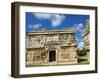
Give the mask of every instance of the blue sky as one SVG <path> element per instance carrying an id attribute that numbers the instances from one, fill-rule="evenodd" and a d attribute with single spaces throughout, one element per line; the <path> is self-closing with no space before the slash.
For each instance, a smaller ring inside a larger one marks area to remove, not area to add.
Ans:
<path id="1" fill-rule="evenodd" d="M 45 28 L 51 30 L 55 30 L 55 29 L 57 30 L 69 28 L 74 28 L 76 32 L 76 35 L 75 35 L 77 43 L 78 43 L 78 47 L 81 48 L 82 48 L 84 44 L 83 39 L 81 33 L 82 35 L 82 30 L 85 28 L 86 24 L 86 20 L 89 19 L 89 15 L 82 15 L 68 14 L 62 14 L 56 13 L 58 14 L 52 13 L 53 14 L 49 13 L 40 13 L 34 12 L 36 13 L 32 12 L 26 12 L 26 32 L 31 32 L 31 31 L 40 29 Z"/>

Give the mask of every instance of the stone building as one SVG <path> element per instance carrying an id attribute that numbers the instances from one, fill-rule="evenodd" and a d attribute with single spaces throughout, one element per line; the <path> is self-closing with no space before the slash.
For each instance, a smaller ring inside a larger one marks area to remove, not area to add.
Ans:
<path id="1" fill-rule="evenodd" d="M 89 25 L 89 20 L 87 20 L 86 23 L 86 27 L 83 31 L 83 35 L 82 33 L 84 42 L 84 48 L 85 48 L 87 52 L 87 58 L 89 63 L 89 56 L 90 44 L 90 32 L 89 28 L 90 24 Z"/>
<path id="2" fill-rule="evenodd" d="M 77 45 L 75 38 L 75 33 L 74 29 L 68 29 L 64 30 L 39 30 L 31 32 L 28 32 L 26 35 L 26 66 L 35 66 L 40 65 L 38 66 L 43 65 L 57 65 L 61 64 L 59 65 L 64 64 L 78 64 L 77 59 L 77 55 L 76 51 Z"/>
<path id="3" fill-rule="evenodd" d="M 90 34 L 89 33 L 89 29 L 87 28 L 85 28 L 83 32 L 83 37 L 84 43 L 84 47 L 89 50 L 89 38 Z"/>

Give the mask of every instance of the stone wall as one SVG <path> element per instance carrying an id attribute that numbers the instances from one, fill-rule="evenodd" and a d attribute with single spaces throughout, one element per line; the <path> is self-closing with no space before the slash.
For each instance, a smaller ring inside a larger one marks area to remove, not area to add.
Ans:
<path id="1" fill-rule="evenodd" d="M 47 65 L 52 64 L 50 65 L 65 64 L 77 64 L 77 60 L 76 47 L 77 47 L 75 39 L 75 34 L 73 33 L 63 33 L 59 34 L 59 33 L 52 34 L 48 33 L 49 34 L 41 34 L 37 35 L 39 34 L 33 35 L 35 34 L 29 35 L 27 35 L 26 44 L 26 64 L 27 66 L 34 65 Z M 53 61 L 50 61 L 50 57 L 53 58 L 57 58 Z M 50 51 L 54 53 L 53 54 L 55 54 L 55 56 L 53 56 L 51 52 L 50 54 Z"/>

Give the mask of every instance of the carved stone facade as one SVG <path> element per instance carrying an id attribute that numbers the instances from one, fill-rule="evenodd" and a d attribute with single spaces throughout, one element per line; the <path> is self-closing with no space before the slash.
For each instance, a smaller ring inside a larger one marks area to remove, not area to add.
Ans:
<path id="1" fill-rule="evenodd" d="M 26 35 L 26 66 L 35 66 L 40 65 L 38 66 L 43 65 L 57 65 L 61 64 L 59 65 L 64 64 L 78 64 L 77 59 L 77 55 L 76 51 L 77 45 L 75 38 L 75 31 L 72 29 L 69 29 L 65 30 L 52 30 L 38 31 L 28 32 Z"/>
<path id="2" fill-rule="evenodd" d="M 83 35 L 82 33 L 84 42 L 84 48 L 86 49 L 87 53 L 87 59 L 89 63 L 90 61 L 90 54 L 89 56 L 90 48 L 90 21 L 88 19 L 86 22 L 86 26 L 84 30 L 83 31 Z"/>
<path id="3" fill-rule="evenodd" d="M 86 49 L 89 49 L 89 43 L 90 45 L 89 40 L 90 42 L 89 37 L 90 39 L 89 29 L 87 28 L 85 28 L 83 32 L 83 34 L 84 46 Z"/>
<path id="4" fill-rule="evenodd" d="M 89 28 L 86 27 L 83 32 L 83 36 L 84 44 L 84 48 L 86 49 L 87 53 L 87 59 L 89 63 L 90 61 L 89 57 L 90 58 L 89 54 L 90 50 L 90 33 Z"/>

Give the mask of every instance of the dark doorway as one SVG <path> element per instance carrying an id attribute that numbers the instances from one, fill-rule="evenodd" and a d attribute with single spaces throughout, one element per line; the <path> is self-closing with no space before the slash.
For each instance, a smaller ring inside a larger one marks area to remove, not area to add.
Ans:
<path id="1" fill-rule="evenodd" d="M 51 62 L 56 61 L 56 51 L 49 51 L 49 62 Z"/>

